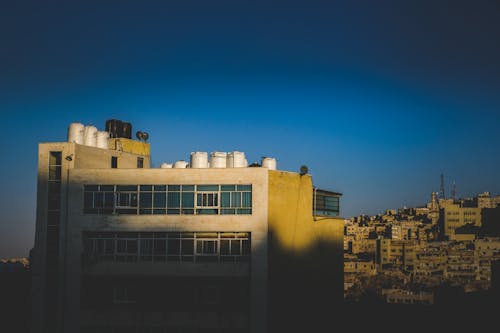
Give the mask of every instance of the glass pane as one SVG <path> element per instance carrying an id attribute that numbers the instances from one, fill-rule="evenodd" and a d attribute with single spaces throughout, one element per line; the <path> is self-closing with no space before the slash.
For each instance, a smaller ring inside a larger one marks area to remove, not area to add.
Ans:
<path id="1" fill-rule="evenodd" d="M 185 255 L 190 255 L 194 253 L 194 240 L 182 240 L 182 254 Z"/>
<path id="2" fill-rule="evenodd" d="M 104 207 L 109 208 L 115 207 L 114 206 L 114 193 L 112 192 L 105 192 L 104 195 Z"/>
<path id="3" fill-rule="evenodd" d="M 152 191 L 152 187 L 154 186 L 151 185 L 140 185 L 140 190 L 143 191 Z"/>
<path id="4" fill-rule="evenodd" d="M 241 207 L 241 193 L 239 192 L 232 192 L 231 195 L 231 207 Z"/>
<path id="5" fill-rule="evenodd" d="M 237 190 L 240 191 L 251 191 L 252 189 L 252 185 L 237 185 Z"/>
<path id="6" fill-rule="evenodd" d="M 197 185 L 197 191 L 218 191 L 219 189 L 219 185 Z"/>
<path id="7" fill-rule="evenodd" d="M 221 240 L 220 243 L 220 254 L 223 255 L 229 255 L 230 253 L 230 241 L 228 240 Z"/>
<path id="8" fill-rule="evenodd" d="M 190 208 L 194 207 L 194 192 L 183 192 L 182 195 L 182 207 L 185 208 Z"/>
<path id="9" fill-rule="evenodd" d="M 101 192 L 98 192 L 94 193 L 94 207 L 96 208 L 100 208 L 104 206 L 104 194 Z"/>
<path id="10" fill-rule="evenodd" d="M 243 192 L 242 195 L 242 207 L 252 207 L 252 193 L 250 192 Z"/>
<path id="11" fill-rule="evenodd" d="M 98 186 L 96 185 L 84 185 L 84 191 L 98 191 Z"/>
<path id="12" fill-rule="evenodd" d="M 194 191 L 194 185 L 182 185 L 182 191 Z"/>
<path id="13" fill-rule="evenodd" d="M 61 165 L 61 159 L 62 153 L 60 152 L 50 152 L 49 163 L 49 165 Z"/>
<path id="14" fill-rule="evenodd" d="M 241 254 L 240 247 L 240 240 L 231 240 L 231 254 L 234 255 L 239 255 Z"/>
<path id="15" fill-rule="evenodd" d="M 180 191 L 180 185 L 168 185 L 168 191 Z"/>
<path id="16" fill-rule="evenodd" d="M 120 253 L 124 253 L 126 250 L 126 240 L 118 240 L 117 243 L 117 252 Z"/>
<path id="17" fill-rule="evenodd" d="M 168 242 L 168 248 L 167 253 L 170 255 L 179 255 L 180 253 L 180 240 L 176 239 L 169 239 Z"/>
<path id="18" fill-rule="evenodd" d="M 166 191 L 166 185 L 154 185 L 154 191 Z"/>
<path id="19" fill-rule="evenodd" d="M 230 193 L 228 192 L 221 192 L 221 204 L 220 202 L 221 207 L 230 207 Z"/>
<path id="20" fill-rule="evenodd" d="M 114 185 L 100 185 L 100 191 L 104 192 L 108 191 L 109 192 L 114 192 Z"/>
<path id="21" fill-rule="evenodd" d="M 60 180 L 61 178 L 61 166 L 50 166 L 49 169 L 49 180 Z"/>
<path id="22" fill-rule="evenodd" d="M 154 207 L 157 208 L 165 208 L 166 206 L 166 193 L 164 192 L 155 192 L 154 195 Z"/>
<path id="23" fill-rule="evenodd" d="M 242 240 L 242 255 L 249 255 L 250 251 L 250 244 L 249 240 Z"/>
<path id="24" fill-rule="evenodd" d="M 133 191 L 131 192 L 137 191 L 137 185 L 117 185 L 116 188 L 117 191 Z"/>
<path id="25" fill-rule="evenodd" d="M 236 186 L 234 185 L 221 185 L 221 191 L 234 191 L 236 190 Z"/>
<path id="26" fill-rule="evenodd" d="M 84 208 L 93 208 L 93 193 L 91 192 L 85 192 L 84 195 Z"/>
<path id="27" fill-rule="evenodd" d="M 166 253 L 166 240 L 154 240 L 154 254 L 157 255 L 165 255 Z"/>
<path id="28" fill-rule="evenodd" d="M 130 254 L 137 254 L 137 240 L 128 240 L 127 243 L 127 253 Z"/>
<path id="29" fill-rule="evenodd" d="M 169 192 L 168 195 L 168 202 L 167 204 L 168 208 L 180 208 L 180 193 L 178 192 Z"/>

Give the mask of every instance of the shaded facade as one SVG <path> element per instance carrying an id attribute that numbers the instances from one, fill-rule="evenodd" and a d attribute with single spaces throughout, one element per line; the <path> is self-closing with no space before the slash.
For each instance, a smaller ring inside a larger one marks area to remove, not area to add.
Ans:
<path id="1" fill-rule="evenodd" d="M 342 243 L 343 221 L 338 216 L 338 192 L 314 191 L 311 176 L 259 167 L 227 168 L 186 168 L 158 169 L 150 168 L 149 144 L 124 138 L 109 139 L 109 150 L 72 143 L 45 143 L 39 145 L 38 193 L 36 235 L 33 257 L 33 332 L 255 332 L 278 331 L 287 326 L 293 328 L 334 310 L 333 304 L 340 305 L 343 297 Z M 324 300 L 328 300 L 332 307 L 323 308 Z"/>

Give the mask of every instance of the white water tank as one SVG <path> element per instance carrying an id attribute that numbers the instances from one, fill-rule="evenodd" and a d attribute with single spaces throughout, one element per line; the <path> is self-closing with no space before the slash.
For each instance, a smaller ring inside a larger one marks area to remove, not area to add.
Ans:
<path id="1" fill-rule="evenodd" d="M 97 129 L 95 126 L 89 125 L 90 126 L 85 126 L 84 131 L 84 145 L 95 147 L 97 146 Z"/>
<path id="2" fill-rule="evenodd" d="M 229 168 L 235 168 L 246 167 L 245 161 L 246 161 L 244 152 L 234 151 L 227 154 L 226 165 Z"/>
<path id="3" fill-rule="evenodd" d="M 173 168 L 173 164 L 169 163 L 162 163 L 160 167 L 161 168 Z"/>
<path id="4" fill-rule="evenodd" d="M 99 148 L 106 149 L 108 149 L 108 145 L 109 133 L 106 131 L 98 131 L 97 134 L 96 146 Z"/>
<path id="5" fill-rule="evenodd" d="M 68 142 L 72 143 L 83 144 L 84 142 L 84 130 L 85 126 L 83 124 L 79 123 L 71 123 L 68 129 Z"/>
<path id="6" fill-rule="evenodd" d="M 193 168 L 207 168 L 208 164 L 208 153 L 206 152 L 192 152 L 190 158 L 190 167 Z"/>
<path id="7" fill-rule="evenodd" d="M 188 167 L 188 163 L 187 162 L 183 160 L 179 160 L 174 163 L 173 168 L 186 168 Z"/>
<path id="8" fill-rule="evenodd" d="M 225 152 L 212 152 L 210 158 L 210 168 L 226 168 L 226 163 L 227 153 Z"/>
<path id="9" fill-rule="evenodd" d="M 268 168 L 270 170 L 276 170 L 277 166 L 277 163 L 275 158 L 268 157 L 264 157 L 262 160 L 262 167 Z"/>

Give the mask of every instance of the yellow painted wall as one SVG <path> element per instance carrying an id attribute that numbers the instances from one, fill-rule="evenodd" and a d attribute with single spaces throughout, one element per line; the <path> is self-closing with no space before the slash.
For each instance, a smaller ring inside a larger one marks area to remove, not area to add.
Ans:
<path id="1" fill-rule="evenodd" d="M 309 175 L 302 176 L 296 173 L 269 170 L 269 199 L 268 218 L 269 228 L 273 233 L 282 247 L 293 252 L 302 253 L 316 244 L 320 241 L 334 244 L 343 247 L 343 219 L 331 217 L 313 217 L 312 213 L 313 193 L 312 177 Z"/>
<path id="2" fill-rule="evenodd" d="M 130 153 L 146 156 L 150 156 L 150 145 L 147 143 L 130 139 L 122 138 L 109 138 L 108 145 L 109 149 L 117 150 Z"/>
<path id="3" fill-rule="evenodd" d="M 268 224 L 269 230 L 268 253 L 268 284 L 269 332 L 318 332 L 331 325 L 331 318 L 337 314 L 343 303 L 343 218 L 333 218 L 313 217 L 312 210 L 313 193 L 312 178 L 308 175 L 301 176 L 296 173 L 269 170 Z"/>

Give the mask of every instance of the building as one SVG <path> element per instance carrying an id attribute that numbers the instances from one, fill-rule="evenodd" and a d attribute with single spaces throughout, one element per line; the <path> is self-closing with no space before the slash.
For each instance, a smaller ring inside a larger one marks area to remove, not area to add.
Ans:
<path id="1" fill-rule="evenodd" d="M 444 236 L 451 240 L 455 240 L 455 230 L 460 227 L 468 225 L 479 227 L 481 226 L 481 208 L 475 207 L 462 207 L 458 204 L 447 204 L 441 210 L 441 218 L 443 223 L 442 227 Z"/>
<path id="2" fill-rule="evenodd" d="M 259 167 L 249 167 L 239 151 L 232 154 L 213 154 L 209 165 L 206 153 L 192 153 L 191 167 L 181 162 L 152 169 L 149 143 L 134 140 L 117 130 L 117 123 L 107 124 L 108 133 L 96 143 L 91 137 L 97 130 L 77 124 L 83 135 L 75 134 L 75 123 L 70 126 L 69 142 L 41 143 L 39 149 L 36 235 L 33 253 L 32 316 L 32 332 L 272 332 L 310 328 L 322 324 L 343 300 L 343 220 L 339 216 L 339 193 L 315 189 L 309 174 L 274 170 L 273 163 Z M 122 132 L 131 133 L 131 126 Z"/>
<path id="3" fill-rule="evenodd" d="M 416 241 L 393 240 L 389 239 L 379 239 L 377 247 L 377 254 L 378 260 L 382 267 L 390 266 L 393 267 L 400 267 L 405 270 L 413 270 L 417 258 L 416 256 L 418 248 L 418 245 Z"/>
<path id="4" fill-rule="evenodd" d="M 420 291 L 416 292 L 408 290 L 398 289 L 382 289 L 382 295 L 385 295 L 387 303 L 396 304 L 411 304 L 430 305 L 434 304 L 434 296 L 433 292 L 425 291 Z"/>

